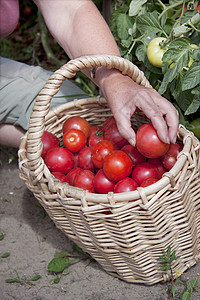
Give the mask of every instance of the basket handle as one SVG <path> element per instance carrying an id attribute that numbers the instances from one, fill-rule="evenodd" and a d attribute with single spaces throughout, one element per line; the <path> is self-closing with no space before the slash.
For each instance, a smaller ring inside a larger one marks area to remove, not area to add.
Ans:
<path id="1" fill-rule="evenodd" d="M 42 176 L 43 171 L 44 167 L 44 163 L 41 157 L 42 145 L 41 139 L 45 129 L 45 116 L 48 114 L 51 100 L 55 94 L 59 91 L 61 85 L 65 79 L 69 79 L 75 76 L 78 71 L 88 68 L 98 67 L 102 66 L 106 67 L 110 69 L 114 68 L 122 72 L 123 75 L 127 75 L 134 81 L 138 84 L 147 87 L 151 87 L 149 82 L 144 75 L 144 73 L 135 65 L 126 59 L 117 56 L 107 55 L 92 55 L 81 57 L 71 60 L 56 71 L 52 74 L 40 92 L 34 104 L 32 113 L 30 118 L 29 127 L 27 134 L 27 156 L 29 168 L 35 182 L 39 181 Z"/>

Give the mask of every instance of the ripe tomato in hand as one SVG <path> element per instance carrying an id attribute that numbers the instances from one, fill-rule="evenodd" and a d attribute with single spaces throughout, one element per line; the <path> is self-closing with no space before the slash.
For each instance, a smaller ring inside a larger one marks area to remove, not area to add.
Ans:
<path id="1" fill-rule="evenodd" d="M 133 165 L 132 162 L 131 158 L 124 152 L 120 150 L 116 150 L 106 156 L 103 163 L 103 170 L 105 174 L 110 180 L 114 181 L 118 181 L 124 178 L 129 176 L 131 173 Z"/>
<path id="2" fill-rule="evenodd" d="M 71 116 L 73 117 L 69 117 L 63 124 L 63 126 L 62 128 L 63 134 L 71 129 L 76 129 L 81 131 L 85 134 L 86 138 L 89 136 L 90 128 L 89 122 L 85 119 L 79 116 Z"/>
<path id="3" fill-rule="evenodd" d="M 128 144 L 121 148 L 122 152 L 123 151 L 127 154 L 128 154 L 131 159 L 132 159 L 133 165 L 134 166 L 138 164 L 146 161 L 146 157 L 141 154 L 137 149 L 137 148 L 129 144 Z"/>
<path id="4" fill-rule="evenodd" d="M 74 180 L 76 176 L 76 174 L 78 174 L 82 169 L 78 167 L 73 168 L 69 173 L 68 172 L 66 176 L 67 180 L 68 183 L 73 186 L 74 184 Z"/>
<path id="5" fill-rule="evenodd" d="M 106 194 L 113 191 L 115 186 L 115 182 L 112 181 L 106 177 L 102 169 L 100 169 L 95 176 L 94 181 L 94 187 L 96 192 L 102 194 Z"/>
<path id="6" fill-rule="evenodd" d="M 75 129 L 70 129 L 70 130 L 66 132 L 63 136 L 63 142 L 65 147 L 70 151 L 74 153 L 75 152 L 77 152 L 84 148 L 87 142 L 87 139 L 85 135 L 82 131 Z"/>
<path id="7" fill-rule="evenodd" d="M 93 148 L 97 143 L 103 140 L 104 140 L 103 132 L 101 127 L 99 126 L 93 126 L 91 127 L 90 128 L 90 134 L 88 138 L 88 143 L 89 147 Z"/>
<path id="8" fill-rule="evenodd" d="M 138 185 L 136 181 L 129 177 L 127 177 L 117 182 L 114 189 L 114 193 L 120 193 L 133 191 L 137 189 Z"/>
<path id="9" fill-rule="evenodd" d="M 157 167 L 158 171 L 158 179 L 161 179 L 163 174 L 166 172 L 167 172 L 167 170 L 163 165 L 161 159 L 162 158 L 152 158 L 154 159 L 149 159 L 148 162 L 149 163 Z"/>
<path id="10" fill-rule="evenodd" d="M 107 140 L 104 140 L 99 142 L 93 147 L 92 152 L 92 160 L 95 166 L 100 169 L 103 167 L 103 162 L 106 156 L 110 153 L 114 151 L 114 148 L 113 143 Z"/>
<path id="11" fill-rule="evenodd" d="M 92 170 L 90 171 L 95 171 L 96 168 L 92 160 L 92 151 L 91 147 L 87 147 L 83 148 L 79 153 L 78 156 L 78 166 L 83 169 Z"/>
<path id="12" fill-rule="evenodd" d="M 94 177 L 95 177 L 94 173 L 89 170 L 83 170 L 81 169 L 79 173 L 78 171 L 74 179 L 74 186 L 87 190 L 90 192 L 95 192 L 94 187 Z"/>
<path id="13" fill-rule="evenodd" d="M 111 141 L 116 149 L 121 149 L 124 145 L 128 143 L 126 139 L 121 136 L 121 134 L 120 134 L 115 120 L 114 117 L 110 117 L 103 123 L 102 130 L 104 134 L 104 139 L 107 140 Z"/>
<path id="14" fill-rule="evenodd" d="M 140 186 L 142 183 L 142 182 L 149 178 L 159 179 L 158 178 L 158 172 L 157 167 L 147 162 L 146 162 L 139 164 L 135 166 L 133 170 L 131 175 L 132 179 L 134 179 Z"/>
<path id="15" fill-rule="evenodd" d="M 63 183 L 64 182 L 68 182 L 66 175 L 60 172 L 52 172 L 52 175 L 54 175 L 54 177 L 58 179 Z"/>
<path id="16" fill-rule="evenodd" d="M 44 159 L 45 156 L 48 151 L 49 150 L 53 148 L 59 147 L 60 146 L 60 142 L 58 138 L 53 134 L 49 132 L 45 131 L 44 131 L 41 141 L 42 141 L 43 147 L 41 157 Z"/>
<path id="17" fill-rule="evenodd" d="M 60 147 L 56 148 L 54 148 L 49 150 L 46 155 L 44 161 L 47 166 L 51 172 L 60 172 L 65 174 L 69 172 L 73 167 L 74 165 L 73 154 L 68 150 L 64 148 Z"/>
<path id="18" fill-rule="evenodd" d="M 155 129 L 152 124 L 144 124 L 137 130 L 136 137 L 136 146 L 139 152 L 143 155 L 149 158 L 156 158 L 160 157 L 166 153 L 169 148 L 169 144 L 165 143 L 159 139 L 159 138 Z"/>

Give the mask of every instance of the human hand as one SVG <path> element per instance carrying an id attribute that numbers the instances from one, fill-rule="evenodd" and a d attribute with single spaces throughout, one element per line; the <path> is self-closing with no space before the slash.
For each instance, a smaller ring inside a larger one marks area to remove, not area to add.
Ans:
<path id="1" fill-rule="evenodd" d="M 140 86 L 127 76 L 119 75 L 115 74 L 108 77 L 104 80 L 103 89 L 103 93 L 109 104 L 115 118 L 120 133 L 124 137 L 133 145 L 135 144 L 135 133 L 131 126 L 130 120 L 134 113 L 138 110 L 142 111 L 150 120 L 157 132 L 160 139 L 166 143 L 175 143 L 176 141 L 179 122 L 178 113 L 174 106 L 166 99 L 161 96 L 157 91 L 152 88 L 148 88 Z"/>

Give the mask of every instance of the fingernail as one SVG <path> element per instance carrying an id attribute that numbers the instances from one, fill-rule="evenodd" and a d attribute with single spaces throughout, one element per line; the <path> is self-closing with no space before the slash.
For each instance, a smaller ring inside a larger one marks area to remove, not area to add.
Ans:
<path id="1" fill-rule="evenodd" d="M 135 147 L 136 143 L 135 139 L 128 139 L 128 141 L 131 145 Z"/>
<path id="2" fill-rule="evenodd" d="M 172 143 L 175 144 L 176 142 L 177 137 L 175 135 L 172 140 Z"/>

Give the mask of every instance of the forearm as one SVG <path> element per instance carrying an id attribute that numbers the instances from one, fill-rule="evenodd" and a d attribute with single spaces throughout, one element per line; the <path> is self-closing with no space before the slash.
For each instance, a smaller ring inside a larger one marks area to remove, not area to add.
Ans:
<path id="1" fill-rule="evenodd" d="M 105 54 L 120 55 L 119 50 L 107 24 L 92 1 L 86 0 L 79 0 L 73 1 L 65 0 L 59 1 L 39 0 L 35 0 L 44 17 L 46 23 L 51 33 L 66 52 L 71 59 L 84 55 L 101 54 Z"/>
<path id="2" fill-rule="evenodd" d="M 71 59 L 82 56 L 97 54 L 108 54 L 120 56 L 119 50 L 112 34 L 108 26 L 92 1 L 86 0 L 78 0 L 74 1 L 64 0 L 61 1 L 35 0 L 44 17 L 46 23 L 51 33 L 67 54 Z M 117 71 L 110 71 L 105 68 L 97 71 L 96 78 L 92 80 L 101 88 L 103 89 L 104 79 Z M 90 77 L 90 70 L 85 70 L 86 75 Z"/>

